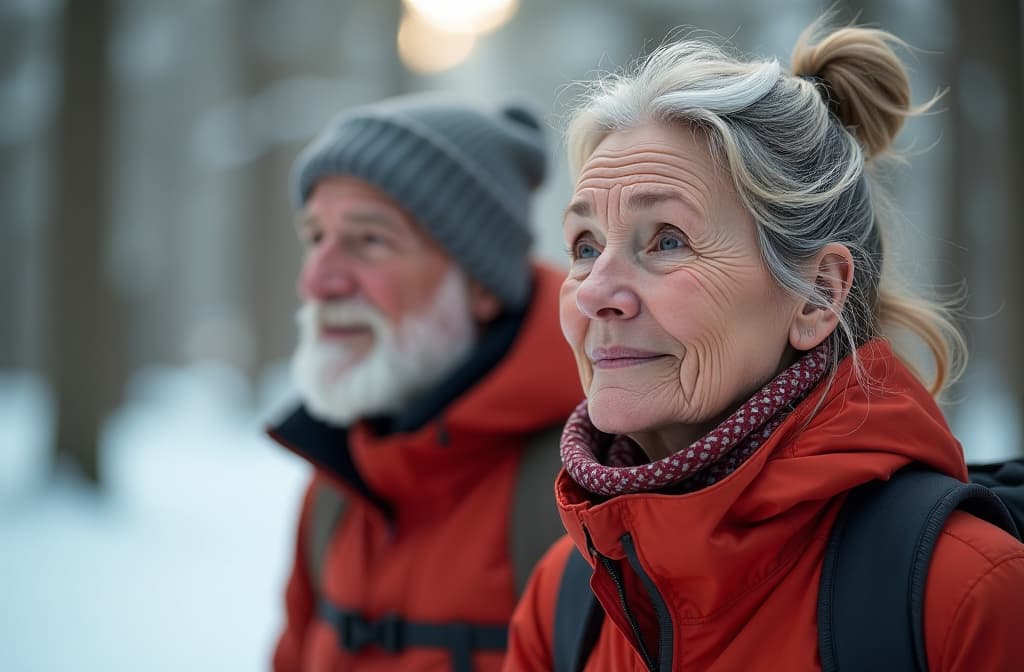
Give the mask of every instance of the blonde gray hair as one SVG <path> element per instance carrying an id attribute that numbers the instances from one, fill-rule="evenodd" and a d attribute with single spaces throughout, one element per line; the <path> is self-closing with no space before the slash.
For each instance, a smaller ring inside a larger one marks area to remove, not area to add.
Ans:
<path id="1" fill-rule="evenodd" d="M 935 101 L 912 107 L 907 72 L 893 48 L 903 45 L 898 38 L 882 30 L 850 26 L 826 32 L 820 20 L 803 32 L 794 49 L 789 73 L 776 60 L 744 61 L 706 40 L 688 39 L 666 44 L 625 72 L 612 74 L 590 84 L 568 126 L 567 137 L 570 165 L 576 175 L 600 142 L 610 133 L 653 123 L 685 124 L 704 132 L 714 158 L 729 171 L 739 197 L 754 217 L 763 260 L 779 286 L 824 308 L 833 309 L 831 300 L 807 276 L 808 264 L 827 243 L 839 243 L 850 249 L 854 262 L 854 277 L 836 329 L 829 337 L 833 372 L 841 359 L 852 355 L 859 374 L 857 347 L 876 337 L 892 337 L 899 328 L 918 336 L 930 350 L 934 363 L 934 379 L 926 382 L 935 395 L 960 373 L 966 358 L 963 337 L 943 307 L 902 287 L 884 261 L 884 228 L 891 208 L 872 167 L 877 158 L 892 154 L 890 145 L 907 117 L 923 112 Z"/>

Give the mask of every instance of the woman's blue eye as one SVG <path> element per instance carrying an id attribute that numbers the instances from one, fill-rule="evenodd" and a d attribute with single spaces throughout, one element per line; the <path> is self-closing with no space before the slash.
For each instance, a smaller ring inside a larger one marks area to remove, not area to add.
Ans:
<path id="1" fill-rule="evenodd" d="M 677 249 L 683 245 L 678 239 L 671 237 L 662 237 L 658 242 L 658 249 L 664 251 Z"/>

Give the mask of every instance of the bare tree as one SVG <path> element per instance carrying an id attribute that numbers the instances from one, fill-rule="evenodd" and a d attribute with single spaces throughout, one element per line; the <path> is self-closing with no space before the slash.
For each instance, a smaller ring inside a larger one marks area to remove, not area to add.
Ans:
<path id="1" fill-rule="evenodd" d="M 112 11 L 108 0 L 89 2 L 71 1 L 65 7 L 61 45 L 62 81 L 55 144 L 52 221 L 49 236 L 53 272 L 48 308 L 52 312 L 49 369 L 56 404 L 55 462 L 72 464 L 88 481 L 98 485 L 101 477 L 98 455 L 100 425 L 117 400 L 120 391 L 123 331 L 117 303 L 103 271 L 108 231 L 109 194 L 108 161 L 108 112 L 110 97 L 110 79 L 106 53 Z"/>

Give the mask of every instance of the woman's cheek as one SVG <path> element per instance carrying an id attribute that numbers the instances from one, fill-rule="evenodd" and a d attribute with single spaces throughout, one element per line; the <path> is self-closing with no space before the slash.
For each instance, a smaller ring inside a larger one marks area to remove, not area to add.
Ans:
<path id="1" fill-rule="evenodd" d="M 574 350 L 574 354 L 576 361 L 578 370 L 578 374 L 584 394 L 589 397 L 590 387 L 593 380 L 593 366 L 589 359 L 583 351 Z"/>
<path id="2" fill-rule="evenodd" d="M 576 304 L 575 295 L 575 289 L 578 284 L 570 278 L 563 283 L 560 295 L 560 322 L 564 338 L 571 348 L 577 363 L 578 373 L 584 393 L 588 393 L 593 377 L 592 363 L 586 355 L 585 348 L 585 339 L 588 321 L 580 312 Z"/>

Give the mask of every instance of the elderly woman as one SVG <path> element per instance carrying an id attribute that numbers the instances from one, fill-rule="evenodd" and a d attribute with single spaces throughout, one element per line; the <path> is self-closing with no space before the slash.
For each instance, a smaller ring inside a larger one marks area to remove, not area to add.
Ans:
<path id="1" fill-rule="evenodd" d="M 962 360 L 962 340 L 939 308 L 895 286 L 885 259 L 886 208 L 872 169 L 913 109 L 905 70 L 892 48 L 899 41 L 884 31 L 847 27 L 814 38 L 814 25 L 795 47 L 791 75 L 773 61 L 744 62 L 698 40 L 661 47 L 632 72 L 595 85 L 568 128 L 570 159 L 578 178 L 563 224 L 571 266 L 561 292 L 562 331 L 575 353 L 585 398 L 562 436 L 563 469 L 554 488 L 568 536 L 541 561 L 513 620 L 507 670 L 552 670 L 555 603 L 567 557 L 577 549 L 593 567 L 590 585 L 605 615 L 586 661 L 585 670 L 821 670 L 816 617 L 819 579 L 830 530 L 847 493 L 868 481 L 884 480 L 911 463 L 965 480 L 964 456 L 934 400 Z M 936 544 L 924 598 L 925 657 L 931 670 L 1019 670 L 1024 628 L 1024 546 L 1004 531 L 970 514 L 955 512 Z M 888 341 L 896 328 L 920 338 L 933 354 L 935 379 L 924 384 Z"/>

